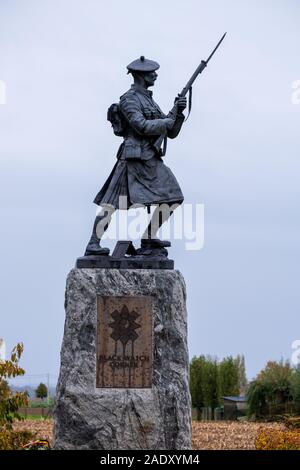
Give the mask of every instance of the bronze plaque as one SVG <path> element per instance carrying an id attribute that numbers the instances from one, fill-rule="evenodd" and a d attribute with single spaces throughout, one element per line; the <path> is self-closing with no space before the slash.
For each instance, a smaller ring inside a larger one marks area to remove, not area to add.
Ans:
<path id="1" fill-rule="evenodd" d="M 98 296 L 97 303 L 98 320 L 97 325 L 97 366 L 96 388 L 151 388 L 152 384 L 152 307 L 151 298 L 146 296 L 130 297 L 102 297 Z"/>

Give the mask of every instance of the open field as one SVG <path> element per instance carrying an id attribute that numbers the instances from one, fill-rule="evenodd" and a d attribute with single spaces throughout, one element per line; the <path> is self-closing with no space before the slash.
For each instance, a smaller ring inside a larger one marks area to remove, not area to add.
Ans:
<path id="1" fill-rule="evenodd" d="M 27 419 L 23 421 L 17 422 L 14 423 L 13 428 L 16 430 L 28 430 L 32 432 L 37 434 L 36 439 L 47 439 L 52 445 L 53 431 L 53 419 L 47 419 L 34 417 L 34 419 Z"/>
<path id="2" fill-rule="evenodd" d="M 198 450 L 255 450 L 255 439 L 260 427 L 276 429 L 283 429 L 284 425 L 277 423 L 261 423 L 229 421 L 219 421 L 215 422 L 193 422 L 193 449 Z"/>
<path id="3" fill-rule="evenodd" d="M 253 449 L 256 436 L 260 427 L 269 427 L 273 429 L 282 429 L 284 425 L 277 423 L 263 423 L 228 422 L 220 421 L 218 422 L 193 422 L 193 448 L 196 450 L 204 450 L 211 449 L 220 450 L 241 449 L 239 450 Z M 34 420 L 26 420 L 14 425 L 14 429 L 27 429 L 37 433 L 37 437 L 47 439 L 52 442 L 53 419 L 36 419 Z"/>

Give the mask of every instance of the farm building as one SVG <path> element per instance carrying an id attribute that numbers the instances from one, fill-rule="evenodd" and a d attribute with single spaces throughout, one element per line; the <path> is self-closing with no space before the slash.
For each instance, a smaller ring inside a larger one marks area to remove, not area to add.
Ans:
<path id="1" fill-rule="evenodd" d="M 247 404 L 245 396 L 229 396 L 225 397 L 221 397 L 223 398 L 224 406 L 224 419 L 227 420 L 234 420 L 241 416 L 244 416 L 246 413 Z"/>

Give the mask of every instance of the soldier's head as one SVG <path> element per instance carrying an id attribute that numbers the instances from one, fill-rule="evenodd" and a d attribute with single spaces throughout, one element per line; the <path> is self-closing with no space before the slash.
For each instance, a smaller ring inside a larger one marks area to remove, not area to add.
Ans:
<path id="1" fill-rule="evenodd" d="M 147 88 L 150 86 L 153 86 L 158 75 L 156 71 L 160 66 L 157 62 L 147 59 L 142 55 L 140 58 L 134 61 L 127 66 L 128 72 L 132 74 L 134 79 L 134 82 Z"/>

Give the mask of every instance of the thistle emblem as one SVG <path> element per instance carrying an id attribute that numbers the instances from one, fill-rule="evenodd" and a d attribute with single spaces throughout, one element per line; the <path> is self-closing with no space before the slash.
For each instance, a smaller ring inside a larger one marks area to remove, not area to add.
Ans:
<path id="1" fill-rule="evenodd" d="M 135 330 L 141 327 L 136 321 L 140 314 L 134 311 L 129 312 L 128 308 L 125 304 L 120 311 L 114 310 L 111 315 L 114 321 L 108 324 L 112 329 L 111 338 L 115 340 L 116 342 L 119 341 L 123 344 L 123 348 L 125 348 L 127 343 L 130 341 L 134 342 L 139 336 Z"/>

